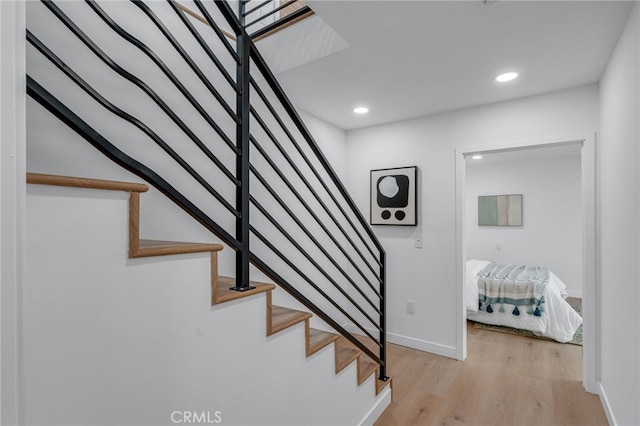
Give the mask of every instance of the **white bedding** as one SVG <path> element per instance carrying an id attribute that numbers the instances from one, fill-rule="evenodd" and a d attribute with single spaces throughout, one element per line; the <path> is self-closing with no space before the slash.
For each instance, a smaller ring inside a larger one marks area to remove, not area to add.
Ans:
<path id="1" fill-rule="evenodd" d="M 496 309 L 493 313 L 478 310 L 478 279 L 477 274 L 491 262 L 473 259 L 467 261 L 466 270 L 466 294 L 467 318 L 474 321 L 489 324 L 505 326 L 521 329 L 529 330 L 539 335 L 551 338 L 561 342 L 566 342 L 571 340 L 582 322 L 582 318 L 575 311 L 564 299 L 567 297 L 566 286 L 556 275 L 551 272 L 545 295 L 545 310 L 540 317 L 524 314 L 514 316 L 508 308 L 504 313 Z"/>

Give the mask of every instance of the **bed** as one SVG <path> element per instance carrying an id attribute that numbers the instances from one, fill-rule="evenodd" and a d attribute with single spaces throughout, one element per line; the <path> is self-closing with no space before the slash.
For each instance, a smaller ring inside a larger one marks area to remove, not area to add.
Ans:
<path id="1" fill-rule="evenodd" d="M 567 342 L 572 339 L 577 329 L 582 323 L 582 318 L 565 300 L 567 296 L 566 285 L 551 271 L 546 271 L 545 284 L 541 287 L 542 297 L 533 301 L 527 306 L 520 306 L 503 303 L 507 298 L 495 298 L 491 299 L 487 296 L 491 291 L 487 286 L 487 272 L 493 268 L 507 266 L 494 264 L 488 261 L 472 259 L 466 262 L 466 294 L 467 316 L 469 320 L 487 324 L 504 326 L 531 331 L 537 335 L 548 337 L 561 342 Z M 500 287 L 501 297 L 503 291 Z"/>

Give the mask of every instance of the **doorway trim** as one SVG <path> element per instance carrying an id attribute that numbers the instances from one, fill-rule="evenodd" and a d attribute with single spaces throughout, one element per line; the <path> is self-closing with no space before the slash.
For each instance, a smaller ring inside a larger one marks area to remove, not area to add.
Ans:
<path id="1" fill-rule="evenodd" d="M 485 154 L 517 150 L 578 144 L 582 146 L 581 153 L 582 222 L 583 314 L 584 339 L 583 344 L 583 386 L 590 393 L 599 393 L 600 369 L 600 306 L 598 302 L 600 290 L 599 285 L 599 259 L 597 255 L 598 239 L 597 225 L 596 150 L 597 133 L 587 137 L 571 135 L 562 137 L 514 141 L 490 145 L 462 147 L 455 149 L 455 191 L 456 249 L 456 295 L 458 303 L 456 305 L 457 330 L 456 335 L 457 358 L 464 361 L 467 356 L 467 319 L 465 303 L 465 262 L 466 252 L 465 229 L 465 194 L 466 172 L 465 158 L 474 154 Z"/>

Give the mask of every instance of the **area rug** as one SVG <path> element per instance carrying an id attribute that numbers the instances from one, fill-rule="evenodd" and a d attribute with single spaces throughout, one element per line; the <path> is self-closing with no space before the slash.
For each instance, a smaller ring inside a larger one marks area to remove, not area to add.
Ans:
<path id="1" fill-rule="evenodd" d="M 556 341 L 553 339 L 536 335 L 532 332 L 527 330 L 516 329 L 509 327 L 502 326 L 490 325 L 474 322 L 473 328 L 487 330 L 504 333 L 517 335 L 529 337 L 543 340 L 547 340 Z M 582 346 L 582 325 L 580 325 L 576 332 L 571 341 L 565 343 L 570 344 Z M 573 308 L 581 315 L 581 309 L 577 307 Z"/>

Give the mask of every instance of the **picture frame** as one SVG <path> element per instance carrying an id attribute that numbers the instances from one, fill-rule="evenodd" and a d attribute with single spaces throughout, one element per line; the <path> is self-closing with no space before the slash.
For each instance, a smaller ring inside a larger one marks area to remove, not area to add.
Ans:
<path id="1" fill-rule="evenodd" d="M 418 170 L 417 166 L 404 167 L 370 170 L 370 225 L 416 226 L 418 222 L 417 201 L 417 185 Z"/>
<path id="2" fill-rule="evenodd" d="M 478 226 L 523 226 L 523 194 L 510 194 L 508 195 L 498 195 L 478 196 Z"/>

